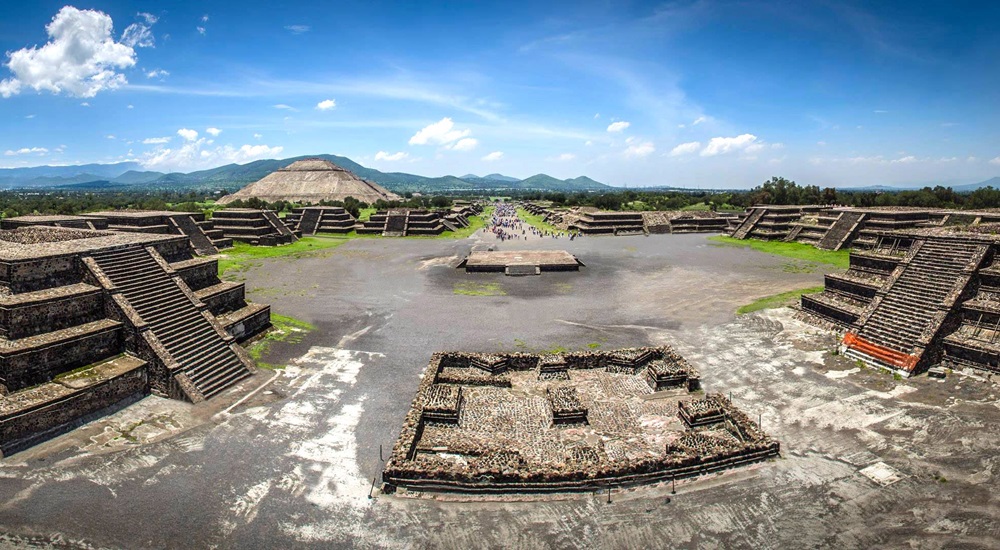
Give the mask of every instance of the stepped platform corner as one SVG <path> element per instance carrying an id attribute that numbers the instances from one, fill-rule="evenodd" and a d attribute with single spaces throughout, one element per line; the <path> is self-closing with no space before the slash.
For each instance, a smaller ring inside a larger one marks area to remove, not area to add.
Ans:
<path id="1" fill-rule="evenodd" d="M 0 411 L 0 448 L 5 452 L 39 441 L 105 409 L 152 393 L 195 403 L 227 390 L 256 370 L 237 343 L 269 327 L 268 306 L 246 303 L 242 283 L 224 283 L 217 278 L 217 259 L 195 257 L 188 235 L 153 232 L 81 229 L 35 223 L 0 231 Z"/>

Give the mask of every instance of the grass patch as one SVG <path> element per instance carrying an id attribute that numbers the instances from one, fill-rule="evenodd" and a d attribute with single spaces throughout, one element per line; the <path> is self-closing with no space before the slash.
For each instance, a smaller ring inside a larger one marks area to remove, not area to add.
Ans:
<path id="1" fill-rule="evenodd" d="M 719 246 L 731 246 L 749 248 L 762 252 L 805 261 L 830 265 L 847 270 L 850 264 L 850 251 L 846 249 L 837 251 L 830 251 L 818 249 L 811 245 L 802 243 L 777 241 L 765 241 L 752 239 L 742 240 L 720 235 L 711 237 L 707 239 Z"/>
<path id="2" fill-rule="evenodd" d="M 737 314 L 743 314 L 750 313 L 762 310 L 778 308 L 794 304 L 802 295 L 822 292 L 825 287 L 819 286 L 786 292 L 762 298 L 755 301 L 749 304 L 742 306 L 737 309 Z"/>
<path id="3" fill-rule="evenodd" d="M 522 208 L 517 208 L 516 210 L 519 217 L 529 225 L 543 231 L 556 232 L 564 231 L 555 226 L 544 221 L 542 216 L 533 214 Z"/>
<path id="4" fill-rule="evenodd" d="M 376 212 L 376 208 L 364 208 L 359 210 L 358 221 L 368 221 L 372 215 Z"/>
<path id="5" fill-rule="evenodd" d="M 302 341 L 306 334 L 317 328 L 310 323 L 287 316 L 271 313 L 272 328 L 265 337 L 252 344 L 248 350 L 249 354 L 259 367 L 271 370 L 284 368 L 286 366 L 266 362 L 262 360 L 268 353 L 275 342 L 281 342 L 291 344 L 296 344 Z"/>
<path id="6" fill-rule="evenodd" d="M 293 243 L 279 246 L 255 246 L 240 242 L 234 242 L 233 248 L 226 251 L 218 263 L 220 277 L 228 271 L 243 271 L 247 269 L 256 261 L 268 258 L 289 256 L 296 258 L 315 252 L 335 248 L 357 237 L 353 233 L 348 235 L 304 237 Z"/>
<path id="7" fill-rule="evenodd" d="M 503 296 L 507 294 L 499 283 L 487 283 L 465 282 L 460 282 L 454 284 L 453 291 L 454 295 L 479 296 Z"/>

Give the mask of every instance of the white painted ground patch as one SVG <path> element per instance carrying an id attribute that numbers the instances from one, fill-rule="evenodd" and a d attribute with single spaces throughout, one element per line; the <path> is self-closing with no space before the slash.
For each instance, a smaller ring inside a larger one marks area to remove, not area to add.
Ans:
<path id="1" fill-rule="evenodd" d="M 890 485 L 900 480 L 904 477 L 900 472 L 883 462 L 879 461 L 859 471 L 863 475 L 883 487 Z"/>

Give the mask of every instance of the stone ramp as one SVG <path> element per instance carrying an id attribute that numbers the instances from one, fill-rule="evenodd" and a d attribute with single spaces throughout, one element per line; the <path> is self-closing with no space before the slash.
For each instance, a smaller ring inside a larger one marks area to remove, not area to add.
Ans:
<path id="1" fill-rule="evenodd" d="M 970 280 L 972 271 L 985 254 L 986 248 L 980 244 L 929 240 L 922 243 L 908 263 L 904 264 L 898 277 L 889 287 L 884 296 L 876 297 L 867 316 L 863 315 L 858 321 L 858 328 L 845 335 L 844 342 L 848 349 L 860 351 L 877 360 L 911 373 L 921 361 L 924 350 L 937 335 L 950 310 Z"/>
<path id="2" fill-rule="evenodd" d="M 268 210 L 263 210 L 262 212 L 264 217 L 275 230 L 275 232 L 282 235 L 291 236 L 293 241 L 297 240 L 294 234 L 280 219 L 275 212 Z"/>
<path id="3" fill-rule="evenodd" d="M 322 218 L 323 212 L 317 209 L 310 209 L 308 208 L 303 210 L 301 219 L 300 219 L 298 227 L 302 235 L 314 235 L 319 225 Z"/>
<path id="4" fill-rule="evenodd" d="M 817 245 L 818 248 L 829 250 L 840 250 L 846 242 L 855 232 L 857 228 L 867 215 L 864 212 L 844 211 L 827 231 L 824 236 Z"/>
<path id="5" fill-rule="evenodd" d="M 753 229 L 756 224 L 764 216 L 766 208 L 757 208 L 744 220 L 732 235 L 733 238 L 738 239 L 745 239 Z"/>
<path id="6" fill-rule="evenodd" d="M 168 218 L 176 227 L 180 232 L 188 237 L 195 248 L 200 255 L 213 255 L 219 253 L 218 249 L 213 242 L 204 231 L 202 227 L 195 222 L 191 216 L 187 215 L 180 215 L 178 216 L 172 216 Z"/>
<path id="7" fill-rule="evenodd" d="M 783 242 L 794 242 L 798 237 L 802 230 L 802 226 L 795 226 L 783 240 Z"/>
<path id="8" fill-rule="evenodd" d="M 194 297 L 184 292 L 165 267 L 147 249 L 136 247 L 98 252 L 91 256 L 100 270 L 112 283 L 164 347 L 169 356 L 160 358 L 167 366 L 175 362 L 201 395 L 189 395 L 192 401 L 211 397 L 251 374 L 251 369 L 234 349 L 229 337 L 209 320 L 195 304 Z"/>

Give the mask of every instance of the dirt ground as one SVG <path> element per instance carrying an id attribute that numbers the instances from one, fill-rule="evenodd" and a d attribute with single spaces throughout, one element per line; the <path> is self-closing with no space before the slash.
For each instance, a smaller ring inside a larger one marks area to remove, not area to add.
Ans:
<path id="1" fill-rule="evenodd" d="M 275 312 L 310 322 L 318 328 L 293 344 L 274 343 L 265 360 L 288 368 L 263 372 L 209 403 L 194 406 L 152 397 L 0 462 L 0 546 L 164 548 L 417 547 L 593 548 L 689 547 L 706 548 L 1000 548 L 1000 389 L 992 380 L 955 373 L 942 382 L 923 377 L 903 380 L 858 366 L 833 352 L 836 336 L 798 321 L 787 308 L 738 317 L 734 309 L 759 297 L 822 284 L 822 267 L 744 249 L 713 246 L 704 235 L 664 235 L 499 242 L 480 234 L 464 240 L 361 239 L 299 260 L 270 259 L 244 273 L 251 299 L 272 304 Z M 671 344 L 701 372 L 705 390 L 724 392 L 782 443 L 781 459 L 680 484 L 674 496 L 669 485 L 648 486 L 606 493 L 470 500 L 456 495 L 368 495 L 399 429 L 421 374 L 433 351 L 566 350 L 656 345 Z M 585 264 L 581 271 L 514 278 L 496 274 L 471 274 L 452 267 L 473 248 L 568 250 Z"/>

